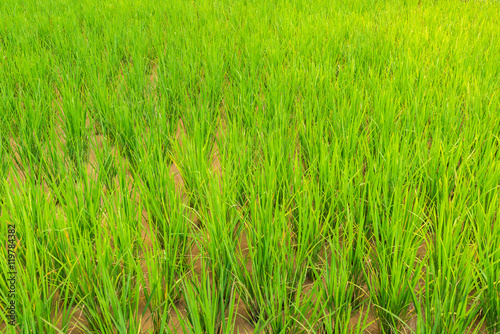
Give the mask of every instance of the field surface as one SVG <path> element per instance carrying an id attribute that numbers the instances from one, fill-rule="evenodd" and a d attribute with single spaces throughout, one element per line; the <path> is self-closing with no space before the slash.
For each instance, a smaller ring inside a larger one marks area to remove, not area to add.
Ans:
<path id="1" fill-rule="evenodd" d="M 365 0 L 141 0 L 0 0 L 0 331 L 6 333 L 275 333 L 385 333 L 451 334 L 460 333 L 500 333 L 500 7 L 499 1 Z"/>

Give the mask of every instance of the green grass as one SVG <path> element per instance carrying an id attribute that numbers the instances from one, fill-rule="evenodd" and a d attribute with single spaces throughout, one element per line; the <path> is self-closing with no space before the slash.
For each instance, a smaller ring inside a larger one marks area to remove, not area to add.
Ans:
<path id="1" fill-rule="evenodd" d="M 499 1 L 369 0 L 284 0 L 148 1 L 139 0 L 27 1 L 4 0 L 0 4 L 0 244 L 0 319 L 0 331 L 8 333 L 75 333 L 75 326 L 85 333 L 223 333 L 252 331 L 258 333 L 500 333 L 500 48 Z M 9 284 L 8 224 L 16 225 L 16 327 L 8 326 Z"/>

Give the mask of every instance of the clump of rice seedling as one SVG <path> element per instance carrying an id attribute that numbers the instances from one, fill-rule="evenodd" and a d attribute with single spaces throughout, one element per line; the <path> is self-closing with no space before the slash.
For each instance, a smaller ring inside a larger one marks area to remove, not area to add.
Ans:
<path id="1" fill-rule="evenodd" d="M 72 313 L 72 306 L 77 303 L 76 297 L 68 277 L 72 270 L 71 263 L 61 263 L 58 257 L 58 244 L 54 241 L 59 232 L 60 222 L 55 221 L 55 208 L 40 186 L 34 186 L 34 180 L 29 179 L 18 188 L 8 187 L 9 195 L 7 203 L 7 212 L 3 212 L 1 219 L 2 226 L 13 225 L 16 231 L 14 236 L 15 248 L 9 254 L 15 254 L 14 262 L 9 255 L 1 258 L 10 258 L 9 265 L 2 261 L 3 267 L 6 273 L 17 272 L 13 282 L 6 279 L 10 276 L 6 276 L 1 280 L 2 302 L 6 302 L 10 305 L 12 297 L 7 297 L 8 286 L 15 284 L 16 324 L 30 331 L 41 332 L 52 332 L 60 320 L 63 328 L 68 326 Z M 14 263 L 15 270 L 10 266 Z M 3 309 L 8 304 L 2 304 Z M 7 240 L 7 233 L 3 239 Z"/>
<path id="2" fill-rule="evenodd" d="M 222 185 L 220 180 L 214 175 L 208 182 L 205 187 L 205 191 L 207 195 L 205 204 L 199 213 L 201 219 L 203 223 L 203 230 L 199 231 L 201 235 L 198 242 L 202 257 L 207 266 L 210 271 L 214 287 L 225 301 L 229 303 L 235 286 L 234 281 L 233 267 L 237 250 L 237 246 L 243 225 L 240 214 L 232 203 L 234 202 L 234 194 L 229 192 Z"/>
<path id="3" fill-rule="evenodd" d="M 152 247 L 145 245 L 143 249 L 147 275 L 143 277 L 143 284 L 148 287 L 145 293 L 150 300 L 150 306 L 155 332 L 161 333 L 165 330 L 169 317 L 169 311 L 181 296 L 178 280 L 182 280 L 188 269 L 187 255 L 191 245 L 191 224 L 189 220 L 187 209 L 176 189 L 174 181 L 169 173 L 168 158 L 163 156 L 161 146 L 154 145 L 149 156 L 144 158 L 138 177 L 141 177 L 141 198 L 147 212 L 147 217 L 152 234 Z"/>
<path id="4" fill-rule="evenodd" d="M 204 189 L 205 189 L 204 184 L 208 181 L 210 166 L 210 159 L 207 153 L 197 145 L 195 143 L 192 139 L 182 139 L 183 146 L 182 151 L 183 156 L 178 160 L 175 158 L 186 187 L 187 196 L 189 200 L 189 204 L 193 209 L 198 210 L 205 198 Z"/>
<path id="5" fill-rule="evenodd" d="M 435 223 L 431 226 L 431 240 L 427 257 L 425 283 L 419 298 L 414 295 L 413 300 L 417 314 L 417 333 L 438 333 L 443 331 L 458 332 L 465 332 L 470 329 L 474 332 L 479 332 L 482 320 L 479 321 L 479 326 L 472 327 L 478 319 L 479 313 L 480 299 L 474 298 L 473 292 L 478 290 L 478 278 L 473 266 L 469 265 L 475 261 L 475 246 L 469 246 L 468 241 L 473 234 L 470 221 L 465 217 L 459 217 L 454 208 L 463 206 L 466 197 L 458 196 L 451 201 L 444 199 L 438 204 L 436 212 L 431 218 Z"/>
<path id="6" fill-rule="evenodd" d="M 481 313 L 483 316 L 489 332 L 494 333 L 500 331 L 500 285 L 499 281 L 500 277 L 500 226 L 496 222 L 498 195 L 484 204 L 478 201 L 475 206 L 476 209 L 474 229 L 475 238 L 477 241 L 477 260 L 476 264 L 480 287 L 479 287 L 481 302 Z"/>
<path id="7" fill-rule="evenodd" d="M 69 89 L 63 93 L 63 113 L 62 117 L 65 140 L 65 153 L 78 172 L 81 171 L 83 167 L 83 163 L 87 161 L 89 149 L 89 139 L 88 135 L 89 131 L 87 127 L 88 111 L 81 101 L 80 92 Z"/>
<path id="8" fill-rule="evenodd" d="M 5 181 L 6 182 L 8 172 L 10 167 L 11 159 L 9 159 L 5 141 L 4 136 L 0 130 L 0 208 L 5 201 L 6 193 L 5 189 L 6 187 Z"/>
<path id="9" fill-rule="evenodd" d="M 103 196 L 103 190 L 99 183 L 94 182 L 90 175 L 80 171 L 80 173 L 71 175 L 69 179 L 57 193 L 58 201 L 62 206 L 67 220 L 72 222 L 70 233 L 73 233 L 80 238 L 84 238 L 90 242 L 96 237 L 96 230 L 101 218 L 103 211 L 101 203 Z"/>
<path id="10" fill-rule="evenodd" d="M 78 298 L 82 301 L 84 313 L 88 322 L 86 329 L 91 331 L 100 330 L 126 332 L 137 332 L 140 326 L 139 310 L 140 294 L 140 289 L 137 278 L 137 270 L 141 269 L 136 262 L 131 260 L 132 256 L 127 256 L 127 252 L 122 248 L 119 252 L 114 252 L 110 249 L 103 249 L 103 245 L 109 245 L 109 234 L 105 232 L 97 235 L 96 247 L 90 247 L 82 244 L 78 246 L 82 260 L 78 264 L 75 269 L 75 273 L 71 278 L 75 287 Z"/>
<path id="11" fill-rule="evenodd" d="M 44 176 L 44 180 L 53 193 L 53 198 L 59 205 L 59 199 L 64 197 L 67 194 L 63 191 L 65 182 L 67 182 L 70 178 L 67 172 L 67 168 L 68 164 L 64 156 L 63 151 L 58 144 L 58 134 L 51 131 L 49 139 L 52 144 L 47 146 L 43 159 Z"/>
<path id="12" fill-rule="evenodd" d="M 227 293 L 219 288 L 217 279 L 211 280 L 208 267 L 203 259 L 200 274 L 196 276 L 185 279 L 182 286 L 182 292 L 186 305 L 186 318 L 181 317 L 180 325 L 183 332 L 196 334 L 209 333 L 227 333 L 234 332 L 237 313 L 236 312 L 237 301 L 234 286 Z"/>
<path id="13" fill-rule="evenodd" d="M 246 206 L 248 199 L 248 189 L 252 177 L 255 172 L 254 156 L 255 152 L 254 144 L 247 130 L 243 128 L 241 124 L 235 121 L 234 125 L 229 123 L 217 141 L 220 155 L 219 156 L 223 182 L 223 186 L 231 189 L 226 189 L 226 192 L 235 193 L 236 197 L 234 201 L 235 205 L 242 207 Z"/>
<path id="14" fill-rule="evenodd" d="M 412 218 L 420 213 L 419 200 L 414 191 L 398 188 L 392 196 L 391 210 L 385 211 L 387 209 L 380 210 L 380 204 L 374 196 L 370 198 L 373 216 L 381 219 L 374 219 L 374 237 L 371 241 L 374 252 L 374 256 L 369 266 L 370 270 L 365 272 L 366 279 L 372 300 L 376 308 L 375 311 L 379 318 L 380 329 L 385 333 L 394 333 L 402 330 L 407 321 L 413 292 L 417 287 L 420 277 L 421 268 L 423 264 L 418 262 L 417 255 L 417 250 L 421 242 L 419 235 L 418 227 Z"/>
<path id="15" fill-rule="evenodd" d="M 303 321 L 308 316 L 314 317 L 319 304 L 312 299 L 312 295 L 304 296 L 305 282 L 307 271 L 304 263 L 293 260 L 294 250 L 291 243 L 291 231 L 288 227 L 286 212 L 275 200 L 276 188 L 271 193 L 258 192 L 256 187 L 250 189 L 250 201 L 248 215 L 244 230 L 247 235 L 248 243 L 248 256 L 241 254 L 233 265 L 233 269 L 238 285 L 239 293 L 255 326 L 266 332 L 297 332 L 301 330 Z M 260 187 L 266 182 L 261 179 Z M 310 323 L 314 323 L 314 319 L 310 319 Z"/>
<path id="16" fill-rule="evenodd" d="M 96 155 L 96 164 L 95 168 L 97 169 L 98 179 L 100 183 L 106 186 L 106 189 L 110 190 L 114 188 L 115 182 L 114 183 L 115 178 L 118 174 L 118 168 L 116 158 L 107 140 L 104 140 L 102 144 L 102 149 L 98 148 L 95 149 Z"/>
<path id="17" fill-rule="evenodd" d="M 353 314 L 362 307 L 363 303 L 362 296 L 364 279 L 363 272 L 366 250 L 366 243 L 362 228 L 356 226 L 353 221 L 347 220 L 344 224 L 335 226 L 328 241 L 326 256 L 324 262 L 324 267 L 320 272 L 323 277 L 323 295 L 326 314 L 326 319 L 324 320 L 325 332 L 348 332 L 349 328 L 350 320 Z"/>
<path id="18" fill-rule="evenodd" d="M 44 152 L 43 145 L 43 135 L 45 131 L 46 123 L 44 119 L 45 114 L 41 111 L 44 109 L 33 101 L 27 99 L 25 106 L 25 113 L 21 118 L 19 123 L 18 136 L 16 142 L 16 149 L 13 155 L 16 163 L 16 167 L 28 177 L 33 178 L 39 185 L 41 178 Z"/>
<path id="19" fill-rule="evenodd" d="M 319 264 L 320 254 L 324 249 L 325 236 L 326 231 L 329 227 L 328 223 L 330 219 L 329 215 L 323 218 L 324 209 L 323 207 L 322 195 L 316 184 L 307 179 L 303 179 L 296 177 L 295 185 L 296 189 L 302 189 L 294 195 L 294 207 L 292 210 L 291 224 L 294 235 L 294 247 L 296 251 L 296 258 L 298 263 L 302 262 L 307 263 L 307 268 L 308 276 L 313 279 L 317 277 L 316 268 Z M 296 166 L 299 175 L 303 172 Z"/>

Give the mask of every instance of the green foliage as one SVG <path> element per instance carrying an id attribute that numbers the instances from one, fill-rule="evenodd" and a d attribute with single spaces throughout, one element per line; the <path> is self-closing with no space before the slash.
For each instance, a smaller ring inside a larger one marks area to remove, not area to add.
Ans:
<path id="1" fill-rule="evenodd" d="M 429 333 L 500 332 L 500 229 L 498 209 L 500 201 L 500 54 L 498 1 L 371 0 L 289 0 L 145 1 L 135 0 L 29 1 L 2 0 L 0 8 L 0 64 L 0 245 L 8 242 L 7 224 L 16 224 L 17 328 L 0 326 L 4 332 L 65 333 L 78 326 L 84 332 L 120 333 L 163 332 L 185 331 L 195 333 L 243 332 L 242 326 L 264 333 L 360 333 L 377 325 L 381 333 Z M 5 322 L 9 288 L 6 274 L 0 276 L 0 318 Z M 8 272 L 8 252 L 3 246 L 0 258 L 2 272 Z"/>

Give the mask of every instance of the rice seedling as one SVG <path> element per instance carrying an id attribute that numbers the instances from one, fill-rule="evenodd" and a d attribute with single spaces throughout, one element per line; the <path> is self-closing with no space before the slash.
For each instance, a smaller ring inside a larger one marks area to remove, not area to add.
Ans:
<path id="1" fill-rule="evenodd" d="M 375 215 L 382 218 L 374 221 L 374 234 L 373 247 L 375 256 L 369 265 L 370 271 L 366 272 L 366 280 L 370 294 L 380 321 L 381 333 L 397 333 L 405 328 L 408 317 L 412 294 L 418 285 L 423 264 L 418 262 L 416 254 L 421 241 L 418 228 L 411 218 L 419 214 L 419 200 L 411 190 L 395 189 L 392 207 L 392 213 L 385 207 L 386 213 L 377 210 L 377 198 L 370 198 L 374 205 Z M 402 198 L 405 204 L 399 203 Z"/>
<path id="2" fill-rule="evenodd" d="M 199 278 L 189 278 L 185 280 L 182 287 L 182 291 L 186 305 L 186 310 L 187 314 L 186 319 L 181 318 L 180 326 L 183 333 L 229 333 L 234 332 L 234 327 L 237 313 L 235 307 L 237 303 L 234 288 L 230 289 L 228 293 L 219 288 L 220 281 L 213 280 L 211 283 L 207 265 L 202 263 L 201 273 Z"/>
<path id="3" fill-rule="evenodd" d="M 97 231 L 97 227 L 100 223 L 103 211 L 102 205 L 101 201 L 103 197 L 103 191 L 99 184 L 94 182 L 90 176 L 83 172 L 79 172 L 72 175 L 69 182 L 64 183 L 64 191 L 56 193 L 58 202 L 62 204 L 64 214 L 67 220 L 72 222 L 70 233 L 79 238 L 84 238 L 90 242 L 95 238 Z M 65 194 L 63 198 L 60 194 Z"/>
<path id="4" fill-rule="evenodd" d="M 325 203 L 322 200 L 322 195 L 318 186 L 309 180 L 300 180 L 300 176 L 302 172 L 297 165 L 296 173 L 295 188 L 303 190 L 295 195 L 295 206 L 292 210 L 292 220 L 291 227 L 294 234 L 293 238 L 296 258 L 298 263 L 307 263 L 307 267 L 308 276 L 313 279 L 315 278 L 315 270 L 319 263 L 320 253 L 324 250 L 324 246 L 326 231 L 329 227 L 328 223 L 331 213 L 323 217 Z M 302 186 L 301 181 L 307 184 Z"/>
<path id="5" fill-rule="evenodd" d="M 180 281 L 186 274 L 189 268 L 187 259 L 191 244 L 191 224 L 185 206 L 176 190 L 175 184 L 169 173 L 169 167 L 166 157 L 162 156 L 161 146 L 155 146 L 148 159 L 144 160 L 145 166 L 137 177 L 142 177 L 142 200 L 148 213 L 147 217 L 152 233 L 152 247 L 143 245 L 143 253 L 146 269 L 141 281 L 144 287 L 148 287 L 145 296 L 150 299 L 150 307 L 155 332 L 161 333 L 166 330 L 169 317 L 169 312 L 173 306 L 181 298 Z"/>
<path id="6" fill-rule="evenodd" d="M 62 92 L 63 106 L 62 104 L 63 114 L 63 126 L 65 138 L 65 151 L 66 155 L 77 170 L 82 170 L 82 164 L 87 161 L 89 146 L 89 139 L 88 137 L 89 129 L 87 129 L 87 117 L 88 113 L 86 108 L 82 103 L 79 92 L 75 89 L 68 88 Z"/>
<path id="7" fill-rule="evenodd" d="M 313 323 L 319 303 L 314 300 L 314 294 L 304 294 L 307 271 L 307 263 L 304 258 L 290 259 L 294 251 L 286 210 L 276 200 L 278 186 L 274 183 L 273 192 L 259 192 L 256 184 L 250 191 L 250 204 L 244 230 L 247 235 L 248 243 L 248 252 L 246 256 L 242 253 L 234 260 L 233 271 L 238 284 L 238 291 L 253 323 L 264 332 L 298 332 L 304 329 L 304 318 L 312 317 L 309 322 Z M 262 187 L 269 182 L 274 182 L 266 177 L 262 177 L 258 185 Z"/>
<path id="8" fill-rule="evenodd" d="M 466 332 L 479 317 L 479 299 L 482 293 L 478 288 L 478 278 L 473 266 L 469 265 L 474 261 L 476 245 L 471 246 L 469 242 L 473 229 L 469 227 L 470 222 L 466 217 L 457 215 L 455 208 L 461 206 L 466 197 L 456 196 L 452 200 L 444 199 L 437 209 L 437 216 L 432 217 L 437 224 L 431 228 L 433 238 L 432 249 L 428 258 L 425 281 L 421 300 L 415 299 L 414 301 L 417 312 L 417 331 L 435 333 L 444 331 L 459 332 Z M 473 329 L 473 331 L 479 332 L 480 326 Z M 479 319 L 481 324 L 485 319 Z M 479 291 L 475 295 L 474 291 Z"/>
<path id="9" fill-rule="evenodd" d="M 205 197 L 204 190 L 204 184 L 208 181 L 211 162 L 211 154 L 214 142 L 214 135 L 213 124 L 209 123 L 207 119 L 202 118 L 198 121 L 193 119 L 193 124 L 201 124 L 199 125 L 194 125 L 193 134 L 192 136 L 181 137 L 182 149 L 177 142 L 175 150 L 176 156 L 174 160 L 180 171 L 185 184 L 190 206 L 197 211 Z M 210 112 L 205 109 L 208 114 Z M 201 111 L 200 114 L 204 115 Z"/>
<path id="10" fill-rule="evenodd" d="M 69 321 L 72 315 L 72 306 L 77 303 L 74 292 L 69 284 L 68 278 L 73 269 L 70 263 L 64 263 L 64 259 L 59 257 L 59 251 L 62 244 L 57 242 L 57 238 L 60 233 L 58 222 L 49 223 L 54 210 L 40 186 L 34 186 L 35 181 L 31 180 L 16 190 L 9 187 L 9 196 L 5 213 L 2 218 L 5 226 L 16 226 L 14 257 L 10 256 L 4 256 L 10 260 L 4 263 L 4 278 L 1 283 L 3 287 L 14 285 L 16 296 L 17 312 L 16 317 L 21 327 L 29 331 L 51 332 L 58 323 L 64 328 L 69 327 Z M 5 303 L 1 306 L 6 310 L 6 306 L 12 303 L 3 294 L 2 299 Z M 20 212 L 16 207 L 25 207 L 25 211 Z M 17 272 L 13 277 L 11 272 Z"/>
<path id="11" fill-rule="evenodd" d="M 8 173 L 10 166 L 10 159 L 8 156 L 8 152 L 6 148 L 8 147 L 5 142 L 4 135 L 0 133 L 0 157 L 1 161 L 0 166 L 0 206 L 5 202 L 5 198 L 6 194 L 5 189 L 6 186 L 5 181 L 7 178 Z"/>
<path id="12" fill-rule="evenodd" d="M 249 187 L 252 177 L 255 172 L 254 157 L 254 145 L 253 140 L 247 137 L 251 135 L 241 132 L 242 127 L 236 123 L 228 125 L 227 127 L 217 142 L 219 150 L 219 159 L 221 171 L 221 178 L 225 192 L 234 196 L 233 203 L 241 208 L 245 207 L 248 201 Z"/>
<path id="13" fill-rule="evenodd" d="M 64 198 L 64 192 L 60 191 L 64 185 L 70 178 L 67 172 L 69 162 L 65 160 L 65 156 L 61 156 L 61 151 L 59 146 L 57 133 L 51 132 L 49 139 L 49 141 L 54 144 L 47 146 L 42 162 L 43 162 L 44 180 L 53 193 L 53 198 L 57 203 L 60 198 Z"/>
<path id="14" fill-rule="evenodd" d="M 362 294 L 363 274 L 366 247 L 363 232 L 351 222 L 345 229 L 339 225 L 334 230 L 328 242 L 324 268 L 322 272 L 324 280 L 323 282 L 324 300 L 326 313 L 324 321 L 324 330 L 327 333 L 338 332 L 349 332 L 350 328 L 350 320 L 354 313 L 363 306 Z"/>
<path id="15" fill-rule="evenodd" d="M 90 331 L 111 331 L 116 330 L 121 333 L 138 331 L 140 326 L 139 309 L 138 310 L 140 298 L 136 275 L 138 266 L 135 262 L 131 262 L 126 252 L 116 253 L 110 249 L 104 250 L 101 245 L 105 244 L 109 245 L 110 236 L 103 233 L 98 238 L 100 242 L 95 248 L 91 247 L 80 246 L 81 252 L 81 258 L 86 260 L 80 260 L 75 275 L 71 279 L 77 284 L 76 289 L 77 298 L 82 301 L 85 316 L 88 323 L 81 326 Z"/>
<path id="16" fill-rule="evenodd" d="M 15 146 L 15 152 L 14 156 L 17 168 L 27 176 L 28 176 L 39 182 L 41 177 L 44 152 L 43 144 L 44 122 L 43 112 L 41 116 L 38 111 L 42 111 L 38 103 L 28 100 L 26 103 L 26 113 L 24 114 L 19 122 L 19 130 L 18 139 Z"/>
<path id="17" fill-rule="evenodd" d="M 112 190 L 116 184 L 115 182 L 115 178 L 118 174 L 118 165 L 116 161 L 116 157 L 110 145 L 107 140 L 103 140 L 102 144 L 102 148 L 96 148 L 96 160 L 94 168 L 97 172 L 98 176 L 98 182 L 105 186 L 107 190 Z"/>
<path id="18" fill-rule="evenodd" d="M 482 288 L 482 310 L 485 314 L 487 328 L 492 333 L 498 331 L 500 321 L 499 317 L 500 313 L 498 276 L 499 278 L 499 268 L 498 263 L 499 259 L 498 234 L 498 224 L 489 224 L 493 221 L 495 213 L 493 201 L 489 207 L 484 208 L 479 205 L 477 227 L 475 231 L 478 242 L 477 252 L 478 256 L 477 267 L 480 280 L 480 284 Z"/>
<path id="19" fill-rule="evenodd" d="M 205 185 L 207 196 L 206 205 L 199 214 L 202 224 L 205 228 L 200 234 L 206 233 L 206 237 L 202 236 L 198 237 L 199 248 L 201 252 L 202 260 L 206 266 L 205 270 L 210 270 L 214 288 L 218 290 L 219 297 L 229 303 L 234 286 L 234 278 L 232 272 L 232 267 L 237 249 L 240 234 L 243 226 L 240 215 L 235 206 L 231 204 L 232 193 L 227 192 L 223 187 L 222 190 L 220 182 L 217 178 L 213 178 Z"/>

